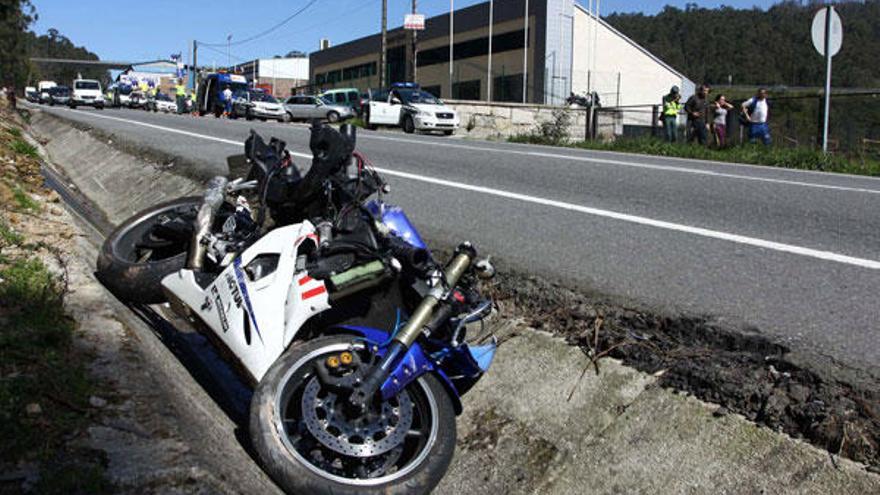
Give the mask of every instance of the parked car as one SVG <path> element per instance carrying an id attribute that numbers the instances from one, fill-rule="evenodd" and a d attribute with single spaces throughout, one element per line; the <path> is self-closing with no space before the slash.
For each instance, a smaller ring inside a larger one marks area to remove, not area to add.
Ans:
<path id="1" fill-rule="evenodd" d="M 283 123 L 287 117 L 286 111 L 281 103 L 271 95 L 261 91 L 255 90 L 246 90 L 234 93 L 233 100 L 233 117 L 244 117 L 248 120 L 259 119 L 264 121 L 268 119 L 276 120 Z"/>
<path id="2" fill-rule="evenodd" d="M 177 105 L 175 100 L 168 95 L 164 93 L 157 93 L 151 104 L 151 109 L 156 112 L 160 111 L 164 113 L 177 113 Z"/>
<path id="3" fill-rule="evenodd" d="M 325 119 L 329 122 L 333 123 L 350 118 L 354 116 L 354 112 L 349 106 L 334 104 L 322 98 L 310 95 L 296 95 L 288 98 L 285 103 L 284 107 L 291 120 Z"/>
<path id="4" fill-rule="evenodd" d="M 40 81 L 37 86 L 38 92 L 38 103 L 44 104 L 49 102 L 49 95 L 48 90 L 53 87 L 58 85 L 53 81 Z"/>
<path id="5" fill-rule="evenodd" d="M 71 96 L 71 91 L 69 87 L 65 86 L 56 86 L 48 89 L 48 97 L 47 102 L 50 106 L 59 105 L 65 105 L 69 103 Z"/>
<path id="6" fill-rule="evenodd" d="M 25 97 L 28 102 L 34 103 L 38 102 L 39 98 L 39 94 L 36 87 L 28 86 L 25 89 Z"/>
<path id="7" fill-rule="evenodd" d="M 448 135 L 453 134 L 460 124 L 459 118 L 456 112 L 430 93 L 421 90 L 415 83 L 395 83 L 391 89 L 372 93 L 372 97 L 369 103 L 365 108 L 365 120 L 368 128 L 374 128 L 379 125 L 400 126 L 407 133 L 413 133 L 417 131 L 438 131 Z"/>
<path id="8" fill-rule="evenodd" d="M 105 103 L 100 83 L 96 80 L 81 79 L 73 80 L 73 87 L 69 103 L 70 107 L 74 108 L 78 106 L 91 106 L 97 109 L 104 109 Z"/>
<path id="9" fill-rule="evenodd" d="M 357 88 L 338 88 L 336 89 L 332 89 L 319 94 L 318 96 L 327 102 L 332 104 L 350 107 L 354 113 L 359 115 L 361 106 L 361 95 Z"/>
<path id="10" fill-rule="evenodd" d="M 133 90 L 132 86 L 126 83 L 116 83 L 111 85 L 112 97 L 110 101 L 111 106 L 116 107 L 128 107 L 131 94 Z"/>

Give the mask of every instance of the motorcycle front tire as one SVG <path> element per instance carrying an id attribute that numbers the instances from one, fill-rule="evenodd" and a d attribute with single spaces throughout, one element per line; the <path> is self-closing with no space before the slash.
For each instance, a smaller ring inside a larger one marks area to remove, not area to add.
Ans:
<path id="1" fill-rule="evenodd" d="M 454 408 L 446 390 L 437 378 L 431 374 L 422 375 L 419 379 L 435 398 L 437 405 L 438 434 L 430 452 L 422 463 L 404 477 L 389 483 L 374 485 L 360 485 L 339 482 L 317 474 L 293 456 L 283 441 L 276 416 L 276 393 L 290 368 L 301 360 L 327 346 L 351 340 L 351 336 L 325 336 L 292 345 L 269 369 L 255 388 L 250 407 L 249 431 L 252 443 L 264 469 L 286 492 L 316 495 L 402 495 L 430 493 L 439 483 L 445 474 L 452 460 L 456 442 L 456 422 Z"/>
<path id="2" fill-rule="evenodd" d="M 153 206 L 136 214 L 124 222 L 108 235 L 104 242 L 97 258 L 95 275 L 118 299 L 129 303 L 152 304 L 164 303 L 166 299 L 161 286 L 161 279 L 185 267 L 186 263 L 188 246 L 181 246 L 179 253 L 159 260 L 131 261 L 131 253 L 134 248 L 128 235 L 148 222 L 154 222 L 158 216 L 168 214 L 173 211 L 191 207 L 197 210 L 202 201 L 201 197 L 182 197 Z"/>

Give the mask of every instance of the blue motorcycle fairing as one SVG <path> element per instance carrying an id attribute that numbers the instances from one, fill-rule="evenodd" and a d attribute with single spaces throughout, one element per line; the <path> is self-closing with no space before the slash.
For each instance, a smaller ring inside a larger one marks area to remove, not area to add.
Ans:
<path id="1" fill-rule="evenodd" d="M 387 399 L 395 396 L 409 384 L 425 373 L 432 372 L 438 376 L 450 395 L 456 415 L 462 411 L 460 396 L 457 389 L 444 370 L 436 366 L 424 353 L 419 343 L 414 343 L 407 352 L 385 382 L 381 385 L 382 398 Z M 360 335 L 368 342 L 373 343 L 379 347 L 377 354 L 380 358 L 385 352 L 385 344 L 389 339 L 390 334 L 386 331 L 367 327 L 353 326 L 342 326 L 341 328 L 355 332 Z"/>
<path id="2" fill-rule="evenodd" d="M 368 211 L 375 217 L 381 220 L 383 224 L 389 228 L 394 234 L 413 246 L 422 249 L 427 249 L 427 246 L 420 236 L 414 225 L 410 221 L 401 207 L 389 204 L 375 200 L 371 200 L 365 205 Z"/>

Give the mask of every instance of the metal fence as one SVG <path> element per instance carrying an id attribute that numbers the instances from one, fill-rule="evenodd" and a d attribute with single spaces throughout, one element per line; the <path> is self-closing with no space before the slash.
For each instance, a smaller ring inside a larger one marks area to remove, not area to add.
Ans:
<path id="1" fill-rule="evenodd" d="M 880 91 L 863 91 L 832 94 L 829 136 L 829 151 L 880 157 Z M 775 146 L 821 149 L 821 136 L 823 99 L 821 95 L 805 95 L 781 96 L 770 99 L 771 106 L 769 123 Z M 661 105 L 638 105 L 634 106 L 606 107 L 596 108 L 589 120 L 588 137 L 596 139 L 632 138 L 648 136 L 663 137 L 663 131 L 660 119 Z M 734 109 L 728 113 L 727 130 L 729 144 L 738 145 L 748 141 L 747 128 L 739 123 L 741 99 L 733 99 Z M 679 141 L 687 140 L 686 119 L 682 114 L 679 118 Z"/>

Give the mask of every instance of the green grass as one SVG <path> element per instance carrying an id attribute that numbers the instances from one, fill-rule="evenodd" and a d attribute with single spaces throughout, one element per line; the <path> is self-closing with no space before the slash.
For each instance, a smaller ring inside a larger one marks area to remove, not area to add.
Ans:
<path id="1" fill-rule="evenodd" d="M 0 269 L 0 385 L 0 463 L 37 462 L 41 467 L 40 493 L 109 493 L 97 453 L 67 445 L 70 435 L 81 434 L 91 422 L 88 399 L 97 389 L 86 368 L 91 357 L 72 346 L 75 323 L 65 312 L 63 306 L 63 285 L 40 260 L 32 258 L 8 261 Z M 41 410 L 38 414 L 27 413 L 29 404 L 38 404 Z"/>
<path id="2" fill-rule="evenodd" d="M 17 185 L 13 184 L 11 188 L 16 205 L 20 209 L 24 210 L 39 211 L 40 209 L 40 204 L 35 200 L 23 189 Z"/>
<path id="3" fill-rule="evenodd" d="M 356 127 L 362 128 L 366 128 L 366 124 L 364 120 L 360 117 L 356 117 L 348 120 L 346 122 Z"/>
<path id="4" fill-rule="evenodd" d="M 760 145 L 745 145 L 722 149 L 717 149 L 682 143 L 670 143 L 654 138 L 623 138 L 610 142 L 589 141 L 581 142 L 553 142 L 539 135 L 519 135 L 508 139 L 512 142 L 555 145 L 578 148 L 643 154 L 759 165 L 808 170 L 815 170 L 860 175 L 880 176 L 880 160 L 866 156 L 831 154 L 826 155 L 820 151 L 805 148 L 767 147 Z"/>
<path id="5" fill-rule="evenodd" d="M 20 138 L 16 138 L 11 141 L 9 145 L 11 150 L 17 154 L 23 155 L 35 159 L 39 157 L 37 148 Z"/>
<path id="6" fill-rule="evenodd" d="M 13 127 L 8 129 L 7 128 L 7 132 L 14 137 L 18 138 L 22 138 L 22 134 L 21 129 Z"/>
<path id="7" fill-rule="evenodd" d="M 0 217 L 0 248 L 7 246 L 13 246 L 22 244 L 24 240 L 23 236 L 15 231 Z"/>

